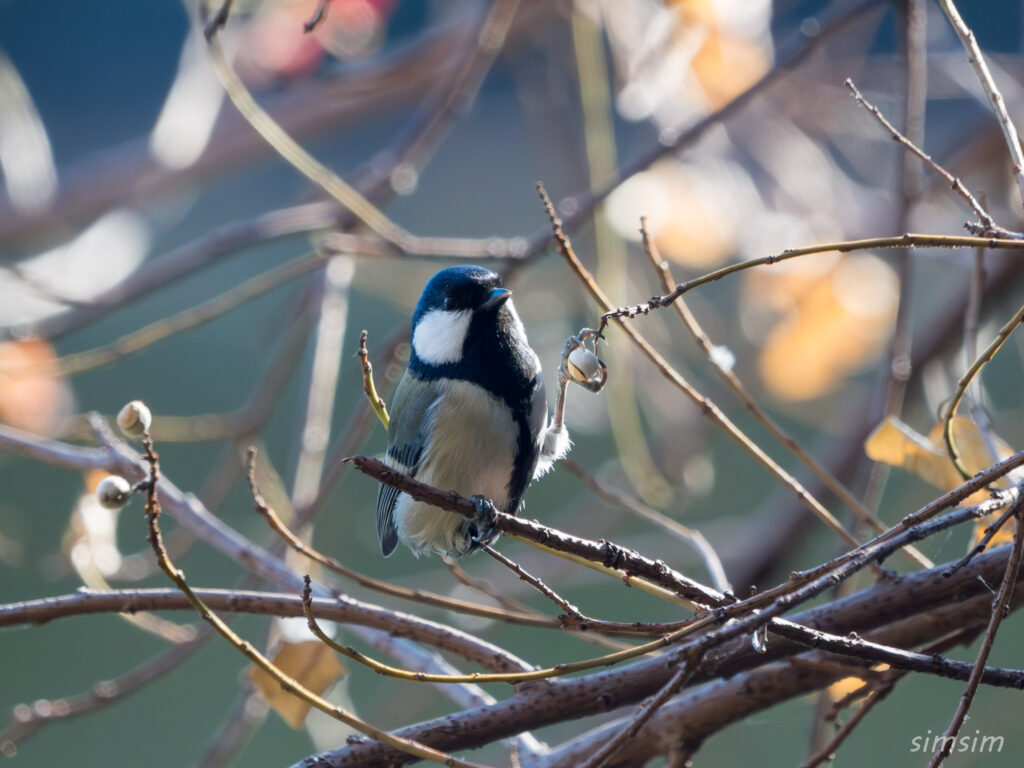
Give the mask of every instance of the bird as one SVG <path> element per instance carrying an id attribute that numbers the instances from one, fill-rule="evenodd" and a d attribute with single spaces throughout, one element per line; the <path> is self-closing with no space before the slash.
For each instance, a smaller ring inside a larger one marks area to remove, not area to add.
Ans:
<path id="1" fill-rule="evenodd" d="M 402 541 L 416 556 L 433 553 L 449 559 L 461 556 L 494 541 L 493 509 L 515 515 L 532 480 L 548 471 L 569 449 L 569 434 L 563 423 L 551 422 L 540 360 L 530 345 L 509 291 L 498 274 L 479 266 L 461 265 L 440 270 L 425 285 L 412 317 L 410 360 L 392 399 L 385 463 L 392 468 L 435 487 L 472 497 L 478 513 L 472 520 L 419 501 L 385 483 L 379 486 L 376 514 L 377 533 L 382 554 L 388 558 Z"/>

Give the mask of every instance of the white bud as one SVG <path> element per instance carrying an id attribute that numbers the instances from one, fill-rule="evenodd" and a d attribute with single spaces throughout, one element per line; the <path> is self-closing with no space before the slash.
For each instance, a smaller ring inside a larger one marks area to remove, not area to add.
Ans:
<path id="1" fill-rule="evenodd" d="M 135 400 L 125 405 L 117 415 L 117 423 L 124 436 L 131 438 L 138 438 L 150 429 L 152 422 L 152 415 L 146 404 L 139 400 Z"/>
<path id="2" fill-rule="evenodd" d="M 108 509 L 119 509 L 129 500 L 132 490 L 132 486 L 125 478 L 114 475 L 108 475 L 99 482 L 96 491 L 97 498 L 101 506 Z"/>
<path id="3" fill-rule="evenodd" d="M 570 352 L 567 361 L 568 372 L 573 379 L 580 382 L 589 382 L 601 373 L 601 362 L 597 355 L 583 347 L 577 347 Z"/>

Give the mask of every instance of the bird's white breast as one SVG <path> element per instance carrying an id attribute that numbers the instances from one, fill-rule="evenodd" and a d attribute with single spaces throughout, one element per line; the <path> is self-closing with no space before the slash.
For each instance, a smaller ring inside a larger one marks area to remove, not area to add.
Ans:
<path id="1" fill-rule="evenodd" d="M 472 317 L 472 310 L 446 311 L 435 309 L 427 312 L 420 318 L 414 329 L 412 342 L 416 355 L 425 362 L 431 365 L 440 365 L 456 362 L 461 359 L 464 344 Z"/>
<path id="2" fill-rule="evenodd" d="M 416 478 L 441 490 L 453 490 L 465 496 L 481 494 L 491 499 L 499 510 L 504 510 L 509 502 L 508 487 L 517 450 L 518 429 L 509 409 L 502 401 L 475 384 L 459 380 L 443 379 L 438 382 L 443 394 L 428 411 L 425 431 L 431 438 L 423 453 L 423 460 Z M 403 493 L 396 502 L 394 518 L 399 536 L 414 552 L 465 552 L 469 543 L 462 531 L 465 517 L 413 500 Z"/>

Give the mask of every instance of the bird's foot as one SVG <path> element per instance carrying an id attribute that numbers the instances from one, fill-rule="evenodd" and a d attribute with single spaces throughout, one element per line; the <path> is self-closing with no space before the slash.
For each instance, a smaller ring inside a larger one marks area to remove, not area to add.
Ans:
<path id="1" fill-rule="evenodd" d="M 558 371 L 559 375 L 560 393 L 564 392 L 565 382 L 572 380 L 589 391 L 596 393 L 603 388 L 607 380 L 608 373 L 606 365 L 596 354 L 598 341 L 606 341 L 601 331 L 589 328 L 583 328 L 575 335 L 567 339 Z M 589 340 L 594 351 L 586 348 Z"/>
<path id="2" fill-rule="evenodd" d="M 492 501 L 484 495 L 477 494 L 471 497 L 475 510 L 475 516 L 467 520 L 466 531 L 469 537 L 471 550 L 475 550 L 492 542 L 496 537 L 498 533 L 495 523 L 497 511 Z"/>

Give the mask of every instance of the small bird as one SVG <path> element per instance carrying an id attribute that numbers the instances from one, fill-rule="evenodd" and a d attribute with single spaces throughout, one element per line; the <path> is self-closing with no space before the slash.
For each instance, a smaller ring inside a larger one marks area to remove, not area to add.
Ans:
<path id="1" fill-rule="evenodd" d="M 428 280 L 412 317 L 412 355 L 392 401 L 386 464 L 431 486 L 473 497 L 479 514 L 472 520 L 421 502 L 383 483 L 379 488 L 376 519 L 381 552 L 389 557 L 401 541 L 417 555 L 430 552 L 450 557 L 460 556 L 490 542 L 496 534 L 487 520 L 488 499 L 501 511 L 515 515 L 530 481 L 547 471 L 570 447 L 564 424 L 551 424 L 539 359 L 527 341 L 525 330 L 499 275 L 481 267 L 464 265 L 444 269 Z"/>

